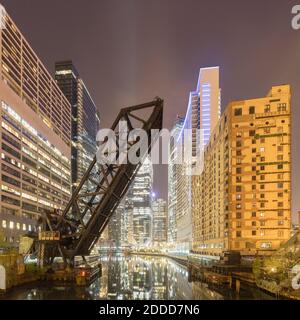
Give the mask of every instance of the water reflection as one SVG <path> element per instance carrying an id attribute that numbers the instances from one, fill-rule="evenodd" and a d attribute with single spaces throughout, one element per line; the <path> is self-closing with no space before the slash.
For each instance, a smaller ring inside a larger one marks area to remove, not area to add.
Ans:
<path id="1" fill-rule="evenodd" d="M 91 299 L 95 300 L 102 299 L 119 300 L 140 299 L 147 300 L 151 299 L 156 300 L 209 300 L 232 299 L 269 299 L 271 297 L 255 289 L 242 290 L 239 297 L 233 291 L 226 288 L 213 287 L 199 282 L 188 282 L 189 276 L 186 268 L 169 259 L 161 257 L 136 257 L 113 256 L 101 258 L 102 268 L 102 277 L 98 279 L 88 288 L 61 285 L 57 286 L 50 286 L 49 283 L 36 285 L 16 289 L 0 299 L 47 300 Z"/>
<path id="2" fill-rule="evenodd" d="M 218 292 L 214 289 L 209 288 L 207 284 L 196 282 L 188 282 L 188 272 L 186 268 L 169 259 L 161 257 L 139 257 L 135 256 L 128 258 L 121 256 L 117 257 L 113 256 L 102 259 L 103 271 L 103 276 L 100 282 L 99 299 L 123 299 L 166 300 L 218 300 L 226 298 L 234 300 L 235 296 L 231 291 L 226 290 L 222 293 Z"/>

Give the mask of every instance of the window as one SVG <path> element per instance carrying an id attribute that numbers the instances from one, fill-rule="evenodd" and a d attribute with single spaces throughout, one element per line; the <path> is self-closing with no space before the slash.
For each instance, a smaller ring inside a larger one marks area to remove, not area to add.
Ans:
<path id="1" fill-rule="evenodd" d="M 278 146 L 277 149 L 278 152 L 283 152 L 283 146 Z"/>
<path id="2" fill-rule="evenodd" d="M 264 127 L 264 132 L 265 134 L 269 134 L 271 131 L 272 130 L 268 127 L 266 127 L 265 129 Z"/>
<path id="3" fill-rule="evenodd" d="M 270 105 L 266 105 L 264 111 L 265 113 L 269 113 L 270 111 Z"/>
<path id="4" fill-rule="evenodd" d="M 266 198 L 265 197 L 265 194 L 261 194 L 260 197 L 262 199 Z"/>
<path id="5" fill-rule="evenodd" d="M 256 225 L 256 221 L 252 221 L 252 226 L 255 227 Z"/>
<path id="6" fill-rule="evenodd" d="M 256 171 L 256 166 L 252 166 L 252 170 L 253 172 Z"/>
<path id="7" fill-rule="evenodd" d="M 277 189 L 283 189 L 283 183 L 278 183 L 277 187 L 279 188 Z"/>
<path id="8" fill-rule="evenodd" d="M 283 230 L 279 230 L 278 233 L 278 237 L 284 237 L 284 231 Z"/>
<path id="9" fill-rule="evenodd" d="M 253 218 L 256 217 L 256 212 L 252 212 L 252 216 Z"/>
<path id="10" fill-rule="evenodd" d="M 239 219 L 243 218 L 242 217 L 241 212 L 237 212 L 236 214 L 236 218 Z"/>
<path id="11" fill-rule="evenodd" d="M 278 217 L 283 217 L 284 215 L 284 211 L 283 210 L 279 210 L 278 213 Z"/>
<path id="12" fill-rule="evenodd" d="M 241 174 L 242 172 L 242 168 L 238 167 L 236 170 L 237 175 L 238 174 Z"/>
<path id="13" fill-rule="evenodd" d="M 266 189 L 265 188 L 265 185 L 261 185 L 260 188 L 262 190 Z"/>
<path id="14" fill-rule="evenodd" d="M 241 237 L 241 231 L 237 231 L 236 233 L 236 237 L 239 238 Z"/>
<path id="15" fill-rule="evenodd" d="M 10 229 L 14 229 L 14 222 L 12 221 L 9 222 L 9 227 Z"/>
<path id="16" fill-rule="evenodd" d="M 242 156 L 242 154 L 241 150 L 237 150 L 236 155 L 238 156 Z"/>
<path id="17" fill-rule="evenodd" d="M 256 236 L 256 231 L 252 231 L 252 236 Z"/>
<path id="18" fill-rule="evenodd" d="M 6 229 L 7 227 L 7 221 L 6 220 L 2 220 L 2 228 Z"/>
<path id="19" fill-rule="evenodd" d="M 21 183 L 15 179 L 12 178 L 4 175 L 2 175 L 2 180 L 7 183 L 13 185 L 17 187 L 20 187 L 21 185 Z"/>
<path id="20" fill-rule="evenodd" d="M 286 111 L 287 107 L 287 104 L 285 103 L 279 103 L 277 108 L 278 112 Z"/>
<path id="21" fill-rule="evenodd" d="M 242 136 L 242 132 L 237 132 L 236 137 L 241 138 Z"/>
<path id="22" fill-rule="evenodd" d="M 249 114 L 255 114 L 255 107 L 253 106 L 252 105 L 249 109 Z"/>
<path id="23" fill-rule="evenodd" d="M 256 181 L 256 176 L 252 176 L 252 181 Z"/>
<path id="24" fill-rule="evenodd" d="M 260 226 L 263 227 L 267 224 L 266 223 L 265 221 L 260 221 Z"/>
<path id="25" fill-rule="evenodd" d="M 237 184 L 238 183 L 241 183 L 242 181 L 242 177 L 240 176 L 239 175 L 236 179 Z"/>
<path id="26" fill-rule="evenodd" d="M 278 165 L 278 170 L 282 170 L 283 168 L 283 164 L 279 164 L 281 165 Z"/>
<path id="27" fill-rule="evenodd" d="M 23 231 L 26 231 L 26 224 L 23 223 L 22 228 Z"/>
<path id="28" fill-rule="evenodd" d="M 272 247 L 272 243 L 262 243 L 261 246 L 262 249 L 271 249 Z"/>
<path id="29" fill-rule="evenodd" d="M 251 137 L 255 136 L 256 132 L 255 130 L 250 130 L 249 133 L 250 138 Z"/>
<path id="30" fill-rule="evenodd" d="M 256 148 L 252 148 L 252 153 L 256 153 Z"/>
<path id="31" fill-rule="evenodd" d="M 242 116 L 242 108 L 238 108 L 234 110 L 234 115 L 237 116 Z"/>
<path id="32" fill-rule="evenodd" d="M 261 175 L 260 180 L 265 180 L 265 175 Z"/>
<path id="33" fill-rule="evenodd" d="M 283 202 L 278 202 L 278 207 L 281 208 L 284 206 Z"/>
<path id="34" fill-rule="evenodd" d="M 261 147 L 260 150 L 260 152 L 263 152 L 261 153 L 265 152 L 265 148 L 263 147 Z"/>
<path id="35" fill-rule="evenodd" d="M 236 186 L 236 192 L 242 192 L 242 186 Z"/>
<path id="36" fill-rule="evenodd" d="M 282 193 L 278 193 L 278 197 L 281 198 L 283 197 L 283 193 L 281 192 Z"/>
<path id="37" fill-rule="evenodd" d="M 240 140 L 236 142 L 236 147 L 240 148 L 241 146 L 242 148 L 242 140 L 241 142 Z"/>
<path id="38" fill-rule="evenodd" d="M 261 166 L 260 169 L 261 171 L 265 171 L 265 166 Z"/>
<path id="39" fill-rule="evenodd" d="M 278 161 L 283 161 L 283 155 L 278 155 L 277 158 Z"/>
<path id="40" fill-rule="evenodd" d="M 265 138 L 261 138 L 260 141 L 260 143 L 263 143 L 261 144 L 265 143 Z"/>
<path id="41" fill-rule="evenodd" d="M 278 222 L 278 226 L 284 226 L 284 221 L 283 220 L 279 220 Z"/>
<path id="42" fill-rule="evenodd" d="M 4 202 L 8 204 L 16 206 L 20 206 L 20 201 L 6 196 L 4 195 L 2 195 L 1 198 L 2 202 Z"/>
<path id="43" fill-rule="evenodd" d="M 242 195 L 241 194 L 237 194 L 239 195 L 236 195 L 236 200 L 241 200 L 242 199 Z"/>
<path id="44" fill-rule="evenodd" d="M 20 230 L 20 223 L 18 222 L 17 221 L 16 226 L 17 230 Z"/>

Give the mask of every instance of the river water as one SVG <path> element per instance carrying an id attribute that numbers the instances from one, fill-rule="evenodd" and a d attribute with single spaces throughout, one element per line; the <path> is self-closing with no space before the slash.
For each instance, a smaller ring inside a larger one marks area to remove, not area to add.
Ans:
<path id="1" fill-rule="evenodd" d="M 98 279 L 87 288 L 76 287 L 75 285 L 52 285 L 40 283 L 41 284 L 33 284 L 22 287 L 16 288 L 0 298 L 0 299 L 15 300 L 75 300 L 90 299 L 94 300 L 105 299 L 127 299 L 160 300 L 164 299 L 173 300 L 229 300 L 244 299 L 269 300 L 273 298 L 257 289 L 252 288 L 246 289 L 242 289 L 239 295 L 228 288 L 221 288 L 197 282 L 189 282 L 187 268 L 167 258 L 161 257 L 113 256 L 102 258 L 102 277 Z"/>

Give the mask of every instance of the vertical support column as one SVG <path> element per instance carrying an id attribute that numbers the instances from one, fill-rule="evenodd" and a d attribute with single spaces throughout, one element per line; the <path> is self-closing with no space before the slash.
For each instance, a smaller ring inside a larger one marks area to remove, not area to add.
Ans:
<path id="1" fill-rule="evenodd" d="M 44 243 L 40 243 L 38 247 L 38 258 L 37 256 L 38 262 L 37 261 L 38 265 L 39 268 L 43 268 L 45 264 L 45 245 Z"/>

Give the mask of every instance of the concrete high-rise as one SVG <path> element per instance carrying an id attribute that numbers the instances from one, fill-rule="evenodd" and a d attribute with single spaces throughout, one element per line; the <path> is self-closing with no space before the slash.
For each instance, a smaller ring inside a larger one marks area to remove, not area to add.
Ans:
<path id="1" fill-rule="evenodd" d="M 204 164 L 204 169 L 201 175 L 193 177 L 193 201 L 192 205 L 193 217 L 193 253 L 218 257 L 222 255 L 224 251 L 239 251 L 243 255 L 266 255 L 279 248 L 281 244 L 290 238 L 291 222 L 291 89 L 289 85 L 273 86 L 268 95 L 262 98 L 233 102 L 228 105 L 216 127 L 205 149 Z"/>
<path id="2" fill-rule="evenodd" d="M 191 211 L 192 201 L 192 188 L 191 171 L 193 166 L 202 159 L 204 146 L 206 145 L 220 117 L 220 102 L 219 71 L 219 67 L 213 67 L 209 68 L 201 68 L 200 71 L 196 90 L 190 93 L 188 107 L 182 128 L 176 140 L 176 145 L 183 145 L 179 152 L 183 154 L 174 156 L 183 158 L 183 164 L 176 164 L 176 209 L 175 213 L 176 221 L 176 251 L 181 254 L 188 254 L 191 248 L 192 238 L 192 215 Z M 187 156 L 185 149 L 186 137 L 188 129 L 191 133 L 191 154 Z"/>
<path id="3" fill-rule="evenodd" d="M 165 246 L 167 242 L 167 203 L 165 200 L 161 199 L 157 199 L 152 202 L 152 211 L 153 215 L 152 222 L 152 245 L 156 246 L 160 246 L 164 245 Z"/>
<path id="4" fill-rule="evenodd" d="M 134 247 L 146 247 L 151 244 L 152 232 L 152 210 L 151 206 L 152 198 L 153 170 L 153 166 L 149 156 L 147 157 L 140 168 L 131 185 L 125 198 L 125 209 L 128 216 L 128 243 Z"/>
<path id="5" fill-rule="evenodd" d="M 177 140 L 182 128 L 184 119 L 179 117 L 176 120 L 174 125 L 171 131 L 171 140 L 169 145 L 168 156 L 168 228 L 167 226 L 168 232 L 168 243 L 175 245 L 177 237 L 176 216 L 177 194 L 178 190 L 177 186 L 178 176 L 178 165 L 176 164 L 177 150 Z"/>
<path id="6" fill-rule="evenodd" d="M 107 227 L 108 229 L 108 241 L 110 244 L 110 248 L 114 250 L 121 251 L 122 249 L 127 247 L 128 243 L 128 215 L 126 209 L 125 211 L 126 196 L 121 202 L 114 213 L 109 222 Z"/>
<path id="7" fill-rule="evenodd" d="M 98 110 L 88 90 L 76 69 L 72 61 L 61 61 L 55 63 L 55 78 L 58 85 L 70 103 L 72 108 L 72 157 L 71 161 L 72 167 L 72 184 L 74 188 L 77 186 L 80 180 L 88 168 L 94 157 L 96 152 L 96 135 L 99 129 L 100 121 Z"/>
<path id="8" fill-rule="evenodd" d="M 0 228 L 7 242 L 14 246 L 18 245 L 20 235 L 35 230 L 36 226 L 36 220 L 46 211 L 65 207 L 70 196 L 71 176 L 71 108 L 70 104 L 42 63 L 11 18 L 6 13 L 3 18 L 4 25 L 0 32 L 0 107 L 1 125 L 0 129 L 1 157 L 0 195 L 1 197 Z"/>

